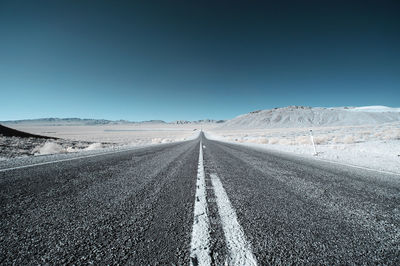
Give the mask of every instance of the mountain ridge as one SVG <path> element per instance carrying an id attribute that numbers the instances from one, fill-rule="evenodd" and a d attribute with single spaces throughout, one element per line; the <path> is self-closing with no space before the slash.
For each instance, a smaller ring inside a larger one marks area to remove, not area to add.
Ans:
<path id="1" fill-rule="evenodd" d="M 400 108 L 394 108 L 382 106 L 352 107 L 319 107 L 297 106 L 286 107 L 252 111 L 246 114 L 240 115 L 232 119 L 227 121 L 217 128 L 221 129 L 270 128 L 311 127 L 336 126 L 373 125 L 395 122 L 400 122 Z"/>
<path id="2" fill-rule="evenodd" d="M 9 125 L 24 124 L 29 124 L 52 125 L 104 125 L 111 124 L 109 125 L 126 124 L 193 124 L 216 123 L 221 123 L 226 120 L 220 120 L 206 119 L 190 121 L 188 120 L 179 120 L 168 122 L 161 120 L 150 120 L 140 121 L 118 120 L 99 119 L 81 118 L 58 118 L 52 117 L 50 118 L 27 119 L 17 120 L 12 120 L 0 121 L 1 124 Z"/>

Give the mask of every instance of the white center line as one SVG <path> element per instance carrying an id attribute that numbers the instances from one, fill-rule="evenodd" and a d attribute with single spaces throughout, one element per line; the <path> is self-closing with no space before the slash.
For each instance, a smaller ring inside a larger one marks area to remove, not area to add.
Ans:
<path id="1" fill-rule="evenodd" d="M 216 197 L 216 201 L 221 219 L 223 229 L 227 246 L 229 251 L 228 265 L 257 265 L 257 262 L 253 254 L 251 249 L 251 245 L 247 241 L 243 230 L 238 221 L 237 216 L 234 209 L 231 204 L 224 188 L 220 180 L 216 174 L 211 174 L 211 181 L 214 188 L 215 195 Z"/>
<path id="2" fill-rule="evenodd" d="M 203 159 L 202 143 L 200 141 L 200 146 L 197 177 L 194 210 L 194 219 L 192 232 L 191 247 L 191 265 L 211 265 L 210 248 L 209 240 L 210 240 L 209 230 L 210 226 L 209 222 L 206 195 L 206 187 L 204 170 Z"/>

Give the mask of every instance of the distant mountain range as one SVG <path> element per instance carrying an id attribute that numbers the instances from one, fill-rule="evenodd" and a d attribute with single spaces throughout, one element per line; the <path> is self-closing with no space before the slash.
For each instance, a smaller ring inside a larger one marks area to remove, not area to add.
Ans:
<path id="1" fill-rule="evenodd" d="M 192 121 L 182 120 L 177 120 L 169 123 L 174 124 L 205 124 L 214 123 L 218 124 L 223 123 L 226 121 L 224 120 L 218 120 L 207 119 L 203 120 Z"/>
<path id="2" fill-rule="evenodd" d="M 36 119 L 14 120 L 4 121 L 0 122 L 1 123 L 6 125 L 19 124 L 27 124 L 54 125 L 91 125 L 112 124 L 118 124 L 131 123 L 131 122 L 124 120 L 113 121 L 109 120 L 101 119 L 92 119 L 70 118 L 41 118 L 40 119 Z"/>
<path id="3" fill-rule="evenodd" d="M 384 106 L 349 107 L 325 108 L 321 107 L 288 106 L 288 107 L 254 111 L 237 117 L 227 121 L 217 128 L 224 129 L 279 128 L 315 127 L 316 126 L 340 126 L 363 125 L 375 125 L 394 122 L 400 122 L 400 108 L 392 108 Z"/>
<path id="4" fill-rule="evenodd" d="M 47 118 L 27 120 L 8 121 L 0 122 L 2 124 L 11 126 L 20 124 L 29 125 L 57 126 L 68 125 L 84 125 L 129 124 L 175 124 L 179 125 L 188 124 L 215 124 L 215 128 L 223 129 L 280 128 L 313 127 L 336 126 L 369 125 L 375 125 L 394 122 L 400 122 L 400 108 L 393 108 L 384 106 L 342 107 L 327 108 L 321 107 L 289 106 L 287 107 L 270 109 L 268 110 L 260 110 L 241 115 L 230 120 L 215 120 L 207 119 L 194 121 L 180 120 L 170 122 L 166 122 L 162 120 L 154 120 L 135 122 L 124 120 L 89 119 L 73 118 Z"/>
<path id="5" fill-rule="evenodd" d="M 192 121 L 183 120 L 179 120 L 171 122 L 166 122 L 162 120 L 152 120 L 136 122 L 125 120 L 116 120 L 94 119 L 68 118 L 41 118 L 39 119 L 12 120 L 6 121 L 1 121 L 0 123 L 6 125 L 14 125 L 19 124 L 30 125 L 28 124 L 37 125 L 57 126 L 68 125 L 95 125 L 118 124 L 193 124 L 216 123 L 223 123 L 225 120 L 214 120 L 208 119 Z"/>

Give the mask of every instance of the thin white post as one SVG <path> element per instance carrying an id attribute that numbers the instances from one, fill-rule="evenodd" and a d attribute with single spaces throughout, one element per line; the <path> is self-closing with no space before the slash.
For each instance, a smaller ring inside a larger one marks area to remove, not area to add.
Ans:
<path id="1" fill-rule="evenodd" d="M 316 146 L 315 145 L 312 131 L 310 128 L 310 136 L 314 151 L 314 154 L 312 155 L 317 156 Z"/>

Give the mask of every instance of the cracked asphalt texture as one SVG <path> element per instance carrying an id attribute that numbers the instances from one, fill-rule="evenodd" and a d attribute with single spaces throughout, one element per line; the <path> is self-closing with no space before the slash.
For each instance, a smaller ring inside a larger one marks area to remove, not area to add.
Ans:
<path id="1" fill-rule="evenodd" d="M 115 264 L 148 265 L 166 264 L 189 265 L 189 257 L 200 137 L 196 140 L 124 151 L 115 153 L 0 172 L 0 264 L 6 265 L 59 264 L 93 264 L 100 265 Z M 237 214 L 239 221 L 260 265 L 277 264 L 400 264 L 400 178 L 375 172 L 367 171 L 231 144 L 208 140 L 202 136 L 207 187 L 211 186 L 209 179 L 210 173 L 217 173 Z M 224 264 L 227 253 L 213 191 L 207 190 L 211 231 L 212 258 L 216 265 Z"/>

